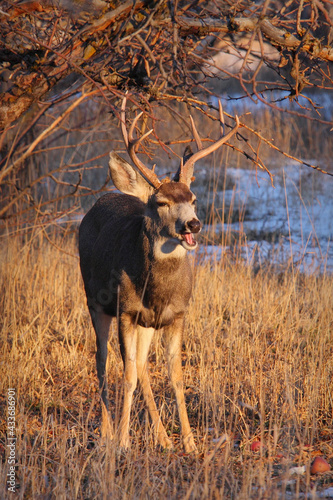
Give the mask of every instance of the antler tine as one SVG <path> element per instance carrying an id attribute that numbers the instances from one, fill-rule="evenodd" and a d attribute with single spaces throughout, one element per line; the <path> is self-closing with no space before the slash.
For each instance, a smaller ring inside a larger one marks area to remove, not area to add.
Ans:
<path id="1" fill-rule="evenodd" d="M 128 152 L 134 164 L 143 176 L 154 188 L 158 188 L 161 184 L 160 180 L 158 178 L 155 173 L 143 164 L 136 154 L 137 149 L 141 141 L 143 140 L 152 133 L 153 129 L 150 130 L 137 139 L 134 139 L 133 135 L 134 133 L 135 127 L 143 112 L 140 112 L 134 119 L 130 128 L 129 133 L 127 133 L 126 124 L 126 114 L 125 112 L 127 99 L 126 95 L 123 99 L 121 107 L 121 128 L 124 141 Z"/>
<path id="2" fill-rule="evenodd" d="M 143 112 L 141 111 L 140 113 L 135 116 L 129 130 L 128 136 L 129 134 L 129 142 L 132 143 L 137 141 L 138 140 L 134 139 L 133 135 L 137 122 L 140 118 L 142 116 Z"/>
<path id="3" fill-rule="evenodd" d="M 194 163 L 200 159 L 207 156 L 216 150 L 220 147 L 226 142 L 236 133 L 238 129 L 240 124 L 237 114 L 235 117 L 236 123 L 235 127 L 226 135 L 222 137 L 217 141 L 206 148 L 205 149 L 201 149 L 190 157 L 181 169 L 179 178 L 180 182 L 188 183 L 189 179 L 188 180 L 189 173 L 193 167 Z M 220 121 L 221 119 L 221 106 L 220 108 Z"/>
<path id="4" fill-rule="evenodd" d="M 131 146 L 135 148 L 135 153 L 137 150 L 138 146 L 142 140 L 143 140 L 153 132 L 153 129 L 151 129 L 143 135 L 137 139 L 134 139 L 133 134 L 136 124 L 140 117 L 142 116 L 143 112 L 140 112 L 134 119 L 131 126 L 128 134 L 129 144 Z"/>
<path id="5" fill-rule="evenodd" d="M 129 141 L 126 126 L 126 114 L 125 112 L 127 99 L 126 95 L 125 95 L 122 101 L 120 117 L 121 119 L 121 129 L 123 137 L 124 142 L 127 149 L 128 149 Z"/>
<path id="6" fill-rule="evenodd" d="M 195 141 L 197 145 L 198 150 L 200 150 L 203 148 L 202 143 L 202 142 L 195 126 L 194 120 L 193 119 L 191 115 L 190 114 L 190 118 L 192 130 Z"/>

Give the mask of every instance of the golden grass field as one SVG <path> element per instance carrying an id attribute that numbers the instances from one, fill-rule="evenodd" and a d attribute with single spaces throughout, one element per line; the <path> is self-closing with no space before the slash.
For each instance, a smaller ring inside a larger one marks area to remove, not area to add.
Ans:
<path id="1" fill-rule="evenodd" d="M 332 472 L 311 477 L 308 467 L 315 456 L 322 455 L 333 466 L 333 314 L 333 284 L 331 276 L 303 276 L 292 268 L 278 272 L 268 267 L 255 273 L 238 258 L 226 257 L 219 262 L 205 261 L 194 263 L 195 285 L 188 312 L 184 343 L 183 365 L 188 413 L 199 451 L 197 456 L 184 455 L 179 440 L 179 429 L 175 403 L 168 381 L 161 336 L 158 332 L 150 356 L 150 370 L 153 390 L 164 421 L 175 445 L 173 451 L 162 451 L 155 447 L 146 410 L 138 390 L 133 405 L 131 428 L 132 447 L 126 454 L 119 453 L 113 445 L 100 443 L 98 426 L 101 416 L 95 367 L 95 339 L 87 308 L 79 269 L 76 235 L 49 233 L 38 227 L 24 237 L 14 236 L 2 238 L 0 258 L 1 350 L 1 467 L 0 498 L 45 499 L 134 499 L 305 498 L 301 495 L 323 491 L 333 482 Z M 122 363 L 114 327 L 110 335 L 109 366 L 110 405 L 117 422 L 121 405 Z M 7 491 L 8 456 L 7 441 L 7 395 L 10 388 L 15 390 L 15 424 L 16 494 Z M 251 443 L 259 439 L 263 444 L 259 452 L 251 452 Z M 292 474 L 291 468 L 306 465 L 305 474 Z"/>
<path id="2" fill-rule="evenodd" d="M 193 456 L 184 454 L 179 439 L 179 426 L 174 398 L 169 385 L 163 351 L 163 337 L 158 331 L 149 357 L 152 386 L 163 421 L 175 445 L 171 452 L 156 449 L 148 416 L 138 389 L 132 411 L 131 431 L 132 447 L 126 454 L 119 453 L 113 444 L 99 441 L 99 426 L 101 417 L 95 361 L 95 337 L 88 312 L 78 261 L 77 232 L 47 229 L 37 221 L 30 230 L 11 228 L 0 236 L 0 320 L 1 324 L 0 393 L 0 498 L 41 499 L 252 499 L 316 498 L 333 484 L 333 472 L 310 476 L 309 466 L 315 456 L 323 456 L 333 467 L 333 281 L 330 275 L 302 275 L 291 265 L 277 269 L 267 266 L 255 270 L 244 263 L 235 249 L 218 261 L 193 258 L 195 281 L 184 334 L 183 367 L 188 411 L 199 452 Z M 54 166 L 64 168 L 64 179 L 76 183 L 69 175 L 73 163 L 94 157 L 96 144 L 103 159 L 91 161 L 92 169 L 84 172 L 84 185 L 99 189 L 107 172 L 107 157 L 111 146 L 118 150 L 123 147 L 105 115 L 98 115 L 93 103 L 91 114 L 82 106 L 82 130 L 72 123 L 32 158 L 26 170 L 27 182 L 32 184 L 37 175 L 47 176 Z M 245 107 L 241 119 L 250 127 L 265 131 L 265 135 L 282 149 L 307 160 L 320 157 L 324 169 L 331 165 L 332 143 L 328 137 L 328 128 L 290 116 L 286 127 L 284 114 L 247 111 Z M 47 201 L 40 208 L 55 217 L 70 208 L 90 206 L 88 197 L 78 201 L 65 186 L 39 183 L 32 195 Z M 114 325 L 110 334 L 109 365 L 109 398 L 115 426 L 120 414 L 122 395 L 122 363 Z M 208 182 L 197 172 L 201 194 L 201 218 L 212 225 L 211 243 L 234 244 L 232 234 L 214 234 L 214 206 L 210 207 L 207 190 L 225 189 L 224 177 L 218 173 Z M 15 394 L 15 494 L 8 490 L 11 452 L 8 422 L 9 396 Z M 218 153 L 217 165 L 246 166 L 243 154 L 230 153 L 229 148 Z M 267 165 L 280 165 L 282 157 L 262 143 L 260 153 Z M 168 115 L 160 126 L 175 137 L 183 138 L 181 129 L 170 128 Z M 223 207 L 217 223 L 233 217 L 233 207 Z M 18 215 L 31 205 L 24 198 L 15 205 Z M 168 157 L 159 146 L 158 164 L 167 165 Z M 201 128 L 207 136 L 217 127 L 202 121 Z M 254 441 L 263 443 L 258 453 L 250 450 Z M 294 467 L 304 467 L 304 474 L 293 474 Z M 56 201 L 48 207 L 53 195 Z"/>

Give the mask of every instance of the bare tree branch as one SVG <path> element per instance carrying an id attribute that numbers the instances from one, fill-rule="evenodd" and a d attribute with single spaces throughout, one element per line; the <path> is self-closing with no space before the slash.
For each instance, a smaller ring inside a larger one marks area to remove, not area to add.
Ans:
<path id="1" fill-rule="evenodd" d="M 315 102 L 319 92 L 331 92 L 333 88 L 332 65 L 333 5 L 331 0 L 305 2 L 301 0 L 224 1 L 152 0 L 107 2 L 102 0 L 82 1 L 61 0 L 33 1 L 4 0 L 0 14 L 0 127 L 3 131 L 0 140 L 2 154 L 0 162 L 1 217 L 6 218 L 52 202 L 59 206 L 65 201 L 91 192 L 85 178 L 97 155 L 93 151 L 95 133 L 102 134 L 105 145 L 102 156 L 110 149 L 108 128 L 113 120 L 113 131 L 120 116 L 120 101 L 127 91 L 130 95 L 130 113 L 138 109 L 145 114 L 144 127 L 149 120 L 154 133 L 143 149 L 150 156 L 155 143 L 174 161 L 182 155 L 176 146 L 192 140 L 186 135 L 187 125 L 180 130 L 177 137 L 167 137 L 169 130 L 174 132 L 172 126 L 163 126 L 163 109 L 179 123 L 186 124 L 190 112 L 200 113 L 204 126 L 217 119 L 216 108 L 217 99 L 224 95 L 231 101 L 246 98 L 284 116 L 288 119 L 316 123 L 326 135 L 333 126 L 332 118 Z M 237 136 L 237 143 L 227 145 L 253 163 L 269 173 L 269 167 L 261 149 L 267 147 L 318 171 L 330 174 L 329 170 L 298 157 L 296 153 L 274 143 L 267 133 L 259 130 L 247 117 L 241 117 L 243 129 Z M 233 126 L 234 116 L 224 111 L 226 133 Z M 105 188 L 105 176 L 97 180 L 101 190 Z M 60 164 L 46 167 L 51 158 Z M 113 141 L 120 139 L 116 133 L 112 137 Z M 55 148 L 56 141 L 60 141 L 61 147 Z M 214 140 L 204 133 L 206 140 Z"/>

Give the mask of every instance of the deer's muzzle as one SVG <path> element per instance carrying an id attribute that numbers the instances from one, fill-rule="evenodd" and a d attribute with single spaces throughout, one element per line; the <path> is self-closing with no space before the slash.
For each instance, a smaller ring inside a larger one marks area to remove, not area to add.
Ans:
<path id="1" fill-rule="evenodd" d="M 196 248 L 198 244 L 196 240 L 193 237 L 193 233 L 198 233 L 201 229 L 201 224 L 199 220 L 195 218 L 193 218 L 193 219 L 186 223 L 186 225 L 185 230 L 181 233 L 182 239 L 181 243 L 183 247 L 187 250 L 192 250 Z"/>

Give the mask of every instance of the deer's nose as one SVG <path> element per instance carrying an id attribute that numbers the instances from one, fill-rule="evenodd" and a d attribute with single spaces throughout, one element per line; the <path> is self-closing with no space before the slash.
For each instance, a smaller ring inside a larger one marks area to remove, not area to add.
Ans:
<path id="1" fill-rule="evenodd" d="M 197 233 L 199 232 L 201 228 L 201 224 L 199 220 L 194 218 L 193 219 L 187 222 L 187 226 L 189 230 L 193 233 Z"/>

